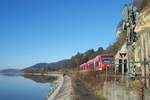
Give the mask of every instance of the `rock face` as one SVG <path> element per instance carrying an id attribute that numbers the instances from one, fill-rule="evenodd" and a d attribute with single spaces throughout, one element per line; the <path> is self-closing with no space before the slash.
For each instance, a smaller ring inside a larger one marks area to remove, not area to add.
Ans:
<path id="1" fill-rule="evenodd" d="M 141 41 L 142 35 L 145 41 L 144 45 L 145 45 L 146 48 L 149 48 L 150 46 L 150 7 L 148 8 L 143 10 L 140 14 L 138 23 L 136 29 L 135 28 L 136 32 L 140 33 L 139 34 L 139 38 L 135 46 L 135 57 L 136 59 L 134 60 L 138 61 L 141 60 L 141 49 L 142 49 L 141 45 Z M 148 56 L 150 57 L 150 49 L 148 52 Z"/>
<path id="2" fill-rule="evenodd" d="M 150 46 L 150 4 L 147 4 L 142 10 L 139 15 L 138 22 L 135 30 L 138 34 L 138 40 L 135 44 L 135 61 L 143 61 L 143 59 L 147 59 L 146 60 L 147 62 L 150 58 L 150 48 L 149 50 Z M 123 46 L 122 44 L 122 47 L 118 52 L 115 57 L 116 61 L 117 59 L 117 62 L 120 57 L 120 52 L 125 52 L 127 51 L 126 44 L 125 42 Z M 118 37 L 118 34 L 122 34 L 123 32 L 120 31 L 120 30 L 122 26 L 121 25 L 117 32 L 116 34 L 117 34 Z M 141 68 L 139 67 L 143 66 L 139 63 L 136 64 L 138 70 L 139 69 Z M 142 57 L 143 55 L 143 58 Z"/>
<path id="3" fill-rule="evenodd" d="M 138 40 L 136 44 L 135 45 L 135 61 L 147 61 L 145 62 L 149 61 L 150 55 L 150 48 L 149 50 L 150 46 L 150 7 L 145 7 L 145 9 L 143 9 L 143 10 L 140 14 L 138 23 L 136 29 L 135 29 L 139 34 Z M 136 64 L 138 70 L 137 70 L 138 72 L 137 73 L 141 74 L 143 76 L 149 76 L 149 64 L 143 65 L 145 64 L 139 63 Z M 146 67 L 146 72 L 145 70 Z"/>

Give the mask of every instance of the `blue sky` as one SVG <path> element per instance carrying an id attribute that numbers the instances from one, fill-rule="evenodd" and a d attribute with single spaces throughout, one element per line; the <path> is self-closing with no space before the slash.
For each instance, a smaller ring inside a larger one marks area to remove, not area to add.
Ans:
<path id="1" fill-rule="evenodd" d="M 126 3 L 128 3 L 132 0 L 0 0 L 0 69 L 9 68 L 22 68 L 27 67 L 36 63 L 43 62 L 53 62 L 69 58 L 78 52 L 83 52 L 91 48 L 95 49 L 101 46 L 105 48 L 111 43 L 115 40 L 115 34 L 117 25 L 121 18 L 121 7 Z"/>

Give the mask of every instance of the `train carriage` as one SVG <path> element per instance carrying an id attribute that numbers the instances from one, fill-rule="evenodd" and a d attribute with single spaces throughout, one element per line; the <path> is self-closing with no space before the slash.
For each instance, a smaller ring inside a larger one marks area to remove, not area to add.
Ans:
<path id="1" fill-rule="evenodd" d="M 88 67 L 87 63 L 83 63 L 85 64 L 80 65 L 80 70 L 83 72 L 87 72 L 88 71 Z"/>
<path id="2" fill-rule="evenodd" d="M 92 59 L 85 63 L 81 65 L 80 66 L 81 71 L 85 72 L 86 71 L 100 71 L 106 69 L 108 66 L 109 68 L 113 66 L 114 62 L 114 58 L 112 54 L 108 53 L 106 54 L 100 54 L 93 59 Z"/>
<path id="3" fill-rule="evenodd" d="M 87 63 L 89 72 L 90 71 L 94 71 L 95 69 L 95 64 L 94 59 L 89 60 Z"/>

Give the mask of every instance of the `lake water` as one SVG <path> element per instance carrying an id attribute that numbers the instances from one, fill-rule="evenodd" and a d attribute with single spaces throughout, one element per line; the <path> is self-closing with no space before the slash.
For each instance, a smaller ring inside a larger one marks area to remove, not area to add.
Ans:
<path id="1" fill-rule="evenodd" d="M 46 95 L 47 96 L 51 86 L 51 84 L 49 80 L 46 80 L 51 78 L 44 78 L 40 76 L 24 76 L 26 77 L 20 76 L 4 76 L 0 75 L 0 100 L 45 100 Z"/>

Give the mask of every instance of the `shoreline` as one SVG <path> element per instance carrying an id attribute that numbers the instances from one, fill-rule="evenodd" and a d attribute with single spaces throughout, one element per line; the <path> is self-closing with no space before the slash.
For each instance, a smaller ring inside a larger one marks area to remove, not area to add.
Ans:
<path id="1" fill-rule="evenodd" d="M 56 82 L 53 83 L 54 85 L 53 89 L 52 90 L 51 92 L 50 88 L 48 94 L 45 98 L 45 100 L 75 100 L 73 99 L 74 97 L 73 93 L 74 94 L 72 85 L 72 81 L 70 77 L 68 75 L 64 75 L 64 77 L 62 73 L 49 73 L 47 74 L 43 74 L 45 76 L 52 76 L 57 77 L 57 78 Z M 38 75 L 36 76 L 43 75 L 39 73 L 38 73 L 23 73 L 25 76 L 25 74 L 28 75 Z"/>
<path id="2" fill-rule="evenodd" d="M 54 92 L 47 96 L 46 99 L 47 100 L 73 100 L 73 96 L 74 98 L 73 94 L 73 90 L 71 78 L 67 75 L 63 76 L 62 74 L 57 74 L 58 78 L 58 82 L 57 85 L 58 85 L 54 91 Z"/>
<path id="3" fill-rule="evenodd" d="M 60 90 L 61 86 L 62 87 L 64 80 L 63 76 L 60 74 L 50 74 L 47 76 L 54 76 L 58 77 L 56 85 L 55 84 L 56 87 L 52 93 L 51 90 L 48 94 L 48 96 L 46 96 L 46 100 L 54 100 L 55 99 L 57 95 Z"/>

